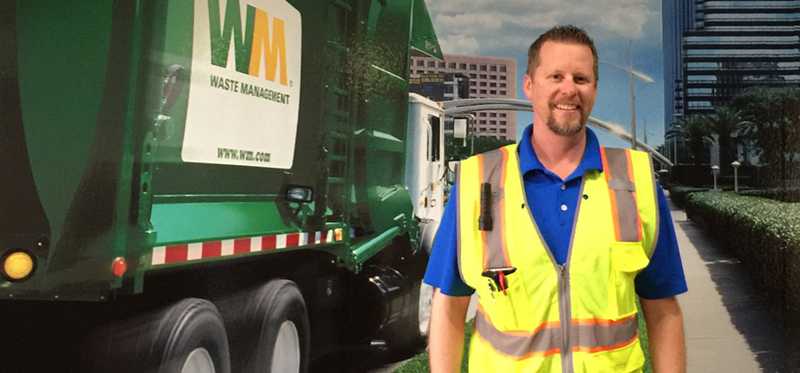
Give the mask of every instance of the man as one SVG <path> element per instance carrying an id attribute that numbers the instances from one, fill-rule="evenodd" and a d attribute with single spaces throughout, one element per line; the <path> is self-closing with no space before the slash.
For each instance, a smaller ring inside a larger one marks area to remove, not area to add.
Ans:
<path id="1" fill-rule="evenodd" d="M 457 372 L 461 360 L 465 316 L 471 293 L 476 292 L 479 300 L 469 355 L 470 372 L 641 372 L 644 360 L 637 332 L 637 293 L 646 319 L 654 372 L 685 372 L 683 318 L 675 296 L 687 290 L 666 198 L 654 181 L 650 158 L 643 152 L 601 148 L 594 133 L 585 126 L 595 100 L 598 74 L 597 55 L 593 42 L 584 31 L 573 26 L 557 26 L 542 34 L 530 47 L 524 90 L 534 109 L 534 123 L 526 129 L 518 146 L 512 145 L 462 161 L 434 246 L 424 281 L 436 288 L 433 300 L 429 345 L 431 372 Z"/>

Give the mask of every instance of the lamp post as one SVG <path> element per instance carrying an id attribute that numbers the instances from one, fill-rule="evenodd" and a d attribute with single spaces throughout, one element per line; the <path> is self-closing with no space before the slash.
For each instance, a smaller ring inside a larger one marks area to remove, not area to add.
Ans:
<path id="1" fill-rule="evenodd" d="M 741 163 L 737 160 L 738 161 L 733 161 L 731 164 L 734 170 L 734 190 L 737 194 L 739 190 L 738 185 L 738 169 L 741 165 Z"/>
<path id="2" fill-rule="evenodd" d="M 721 168 L 717 165 L 712 165 L 714 166 L 711 166 L 713 178 L 713 184 L 714 182 L 713 190 L 715 191 L 719 190 L 717 188 L 717 177 L 719 173 L 720 169 Z"/>
<path id="3" fill-rule="evenodd" d="M 635 108 L 635 85 L 634 79 L 638 79 L 646 83 L 654 83 L 653 79 L 647 75 L 634 69 L 633 65 L 631 49 L 631 42 L 628 42 L 627 53 L 628 65 L 624 67 L 607 61 L 600 61 L 600 62 L 619 69 L 628 73 L 629 77 L 629 89 L 631 118 L 631 131 L 632 135 L 631 144 L 634 151 L 637 147 L 636 111 Z"/>

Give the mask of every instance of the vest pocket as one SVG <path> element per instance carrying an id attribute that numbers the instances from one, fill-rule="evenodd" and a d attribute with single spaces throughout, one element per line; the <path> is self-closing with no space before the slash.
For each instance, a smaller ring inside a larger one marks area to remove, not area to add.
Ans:
<path id="1" fill-rule="evenodd" d="M 615 317 L 625 317 L 633 314 L 637 312 L 636 299 L 637 298 L 634 281 L 637 274 L 649 264 L 649 260 L 641 243 L 637 242 L 612 242 L 610 249 L 610 255 L 613 283 L 614 289 L 610 289 L 616 297 L 613 300 L 609 298 L 609 305 L 615 312 Z"/>
<path id="2" fill-rule="evenodd" d="M 480 304 L 487 316 L 495 327 L 500 330 L 515 330 L 519 328 L 519 318 L 526 317 L 520 308 L 523 295 L 522 290 L 524 288 L 515 274 L 507 275 L 508 286 L 505 292 L 494 286 L 489 285 L 493 281 L 487 278 L 482 278 L 485 283 L 483 292 L 476 289 L 480 298 Z"/>
<path id="3" fill-rule="evenodd" d="M 616 270 L 622 272 L 637 272 L 646 267 L 649 263 L 649 259 L 646 254 L 641 242 L 614 242 L 610 245 L 612 266 Z"/>

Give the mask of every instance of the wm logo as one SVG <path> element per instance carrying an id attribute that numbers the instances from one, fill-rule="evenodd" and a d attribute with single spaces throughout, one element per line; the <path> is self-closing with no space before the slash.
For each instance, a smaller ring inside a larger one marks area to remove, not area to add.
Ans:
<path id="1" fill-rule="evenodd" d="M 228 68 L 227 63 L 232 39 L 233 39 L 235 70 L 241 73 L 257 77 L 262 76 L 261 67 L 265 68 L 263 75 L 266 80 L 275 82 L 277 72 L 279 85 L 288 86 L 286 59 L 285 22 L 282 18 L 270 17 L 268 12 L 248 5 L 246 9 L 244 28 L 243 34 L 240 0 L 226 0 L 224 18 L 220 14 L 219 0 L 208 0 L 211 49 L 212 64 L 224 68 Z"/>

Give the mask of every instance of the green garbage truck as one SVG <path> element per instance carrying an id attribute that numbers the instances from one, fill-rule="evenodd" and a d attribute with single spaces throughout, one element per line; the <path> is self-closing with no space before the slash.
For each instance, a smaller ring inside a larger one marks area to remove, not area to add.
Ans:
<path id="1" fill-rule="evenodd" d="M 430 243 L 443 203 L 443 114 L 439 104 L 408 93 L 409 59 L 412 53 L 443 58 L 424 0 L 12 0 L 0 2 L 0 162 L 4 177 L 0 202 L 0 316 L 4 320 L 0 367 L 1 372 L 262 372 L 357 371 L 373 356 L 387 359 L 420 350 L 426 333 L 426 290 L 420 286 Z"/>

